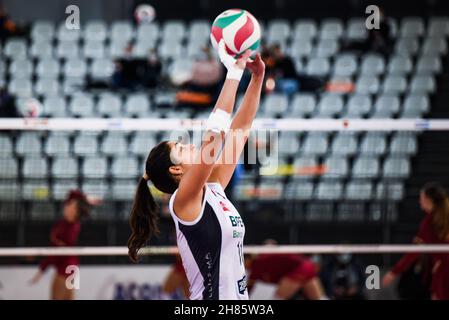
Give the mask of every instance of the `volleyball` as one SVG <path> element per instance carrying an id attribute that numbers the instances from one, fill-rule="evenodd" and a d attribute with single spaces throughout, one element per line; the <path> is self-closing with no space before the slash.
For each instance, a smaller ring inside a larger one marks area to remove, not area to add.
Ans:
<path id="1" fill-rule="evenodd" d="M 138 6 L 137 6 L 135 10 L 135 18 L 138 23 L 150 23 L 154 20 L 156 13 L 154 7 L 148 4 L 142 4 Z"/>
<path id="2" fill-rule="evenodd" d="M 212 25 L 210 39 L 215 49 L 222 38 L 224 40 L 228 53 L 234 56 L 242 53 L 248 49 L 255 51 L 259 47 L 261 35 L 260 25 L 257 20 L 252 14 L 245 10 L 237 9 L 229 9 L 217 16 Z"/>

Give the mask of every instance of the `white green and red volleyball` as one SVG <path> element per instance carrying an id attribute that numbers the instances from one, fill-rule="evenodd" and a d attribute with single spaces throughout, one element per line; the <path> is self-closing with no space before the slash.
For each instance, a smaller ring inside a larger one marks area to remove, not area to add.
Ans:
<path id="1" fill-rule="evenodd" d="M 248 49 L 255 51 L 259 47 L 261 35 L 260 25 L 259 24 L 252 14 L 245 10 L 237 9 L 231 9 L 223 12 L 215 19 L 212 25 L 210 38 L 215 49 L 222 38 L 224 40 L 228 53 L 234 56 L 242 53 Z"/>

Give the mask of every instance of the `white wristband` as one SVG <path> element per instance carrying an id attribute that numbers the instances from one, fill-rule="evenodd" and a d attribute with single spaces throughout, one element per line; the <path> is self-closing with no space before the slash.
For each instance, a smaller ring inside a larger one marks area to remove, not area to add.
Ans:
<path id="1" fill-rule="evenodd" d="M 225 134 L 229 131 L 231 124 L 231 114 L 221 109 L 217 108 L 214 112 L 211 113 L 206 123 L 206 130 L 218 133 L 224 132 Z"/>
<path id="2" fill-rule="evenodd" d="M 244 72 L 244 69 L 241 69 L 237 67 L 232 67 L 234 68 L 229 68 L 226 77 L 226 79 L 231 79 L 235 80 L 240 81 Z"/>

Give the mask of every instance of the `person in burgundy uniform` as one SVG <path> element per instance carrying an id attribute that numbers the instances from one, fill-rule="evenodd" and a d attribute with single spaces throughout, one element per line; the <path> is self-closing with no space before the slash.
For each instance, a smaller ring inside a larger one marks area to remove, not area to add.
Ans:
<path id="1" fill-rule="evenodd" d="M 92 205 L 100 204 L 100 200 L 91 198 L 80 191 L 76 190 L 72 190 L 68 194 L 64 202 L 63 213 L 63 217 L 53 225 L 50 235 L 51 246 L 56 247 L 72 247 L 77 245 L 81 224 L 81 219 L 89 215 Z M 74 291 L 66 286 L 66 278 L 73 274 L 73 270 L 66 269 L 70 266 L 79 266 L 79 258 L 76 256 L 48 256 L 41 261 L 38 271 L 30 282 L 33 284 L 37 283 L 49 266 L 53 265 L 57 269 L 53 280 L 51 290 L 51 299 L 56 300 L 74 300 Z"/>
<path id="2" fill-rule="evenodd" d="M 252 258 L 248 258 L 246 262 L 246 266 L 249 271 L 248 289 L 251 292 L 256 281 L 260 281 L 265 283 L 276 284 L 277 286 L 274 299 L 290 300 L 301 288 L 306 299 L 312 300 L 327 299 L 322 288 L 321 282 L 317 275 L 317 266 L 308 258 L 299 254 L 261 254 Z M 272 240 L 264 242 L 267 244 L 273 244 Z"/>
<path id="3" fill-rule="evenodd" d="M 177 254 L 176 260 L 171 270 L 165 280 L 162 286 L 162 291 L 166 298 L 175 293 L 179 289 L 181 289 L 183 293 L 185 298 L 188 300 L 190 296 L 189 288 L 189 284 L 182 262 L 181 257 Z"/>
<path id="4" fill-rule="evenodd" d="M 425 216 L 420 225 L 419 230 L 414 240 L 415 244 L 449 244 L 449 199 L 443 187 L 435 183 L 427 183 L 420 192 L 420 205 L 425 214 Z M 431 260 L 432 267 L 431 294 L 432 299 L 439 300 L 449 300 L 449 253 L 429 253 Z M 391 270 L 382 279 L 383 286 L 389 286 L 396 278 L 400 274 L 405 271 L 417 260 L 420 255 L 419 253 L 408 253 L 401 258 Z"/>

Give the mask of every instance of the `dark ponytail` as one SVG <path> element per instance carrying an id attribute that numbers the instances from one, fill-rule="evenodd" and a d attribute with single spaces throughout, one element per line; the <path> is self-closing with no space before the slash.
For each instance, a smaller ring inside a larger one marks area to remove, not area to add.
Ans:
<path id="1" fill-rule="evenodd" d="M 157 213 L 158 207 L 148 187 L 147 182 L 144 178 L 140 178 L 137 188 L 129 222 L 132 232 L 128 242 L 128 255 L 133 262 L 138 262 L 137 254 L 139 249 L 145 246 L 148 239 L 153 235 L 157 235 L 159 231 L 157 223 L 158 221 L 158 215 Z"/>
<path id="2" fill-rule="evenodd" d="M 167 141 L 160 143 L 152 149 L 146 161 L 145 168 L 145 178 L 140 178 L 137 188 L 130 218 L 131 235 L 128 241 L 128 255 L 133 262 L 138 262 L 137 255 L 140 248 L 144 247 L 147 241 L 150 237 L 159 233 L 158 224 L 158 206 L 151 193 L 147 183 L 149 177 L 156 188 L 165 193 L 171 194 L 178 188 L 178 181 L 169 173 L 169 167 L 175 165 L 171 162 L 170 155 L 171 148 Z"/>

